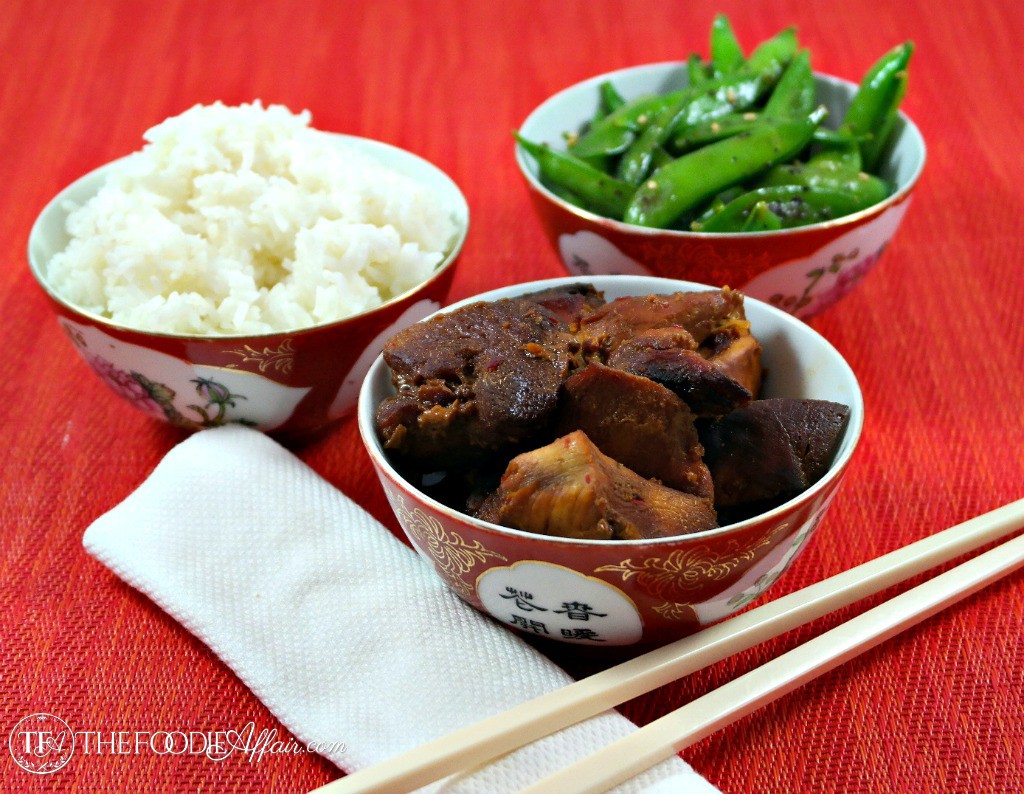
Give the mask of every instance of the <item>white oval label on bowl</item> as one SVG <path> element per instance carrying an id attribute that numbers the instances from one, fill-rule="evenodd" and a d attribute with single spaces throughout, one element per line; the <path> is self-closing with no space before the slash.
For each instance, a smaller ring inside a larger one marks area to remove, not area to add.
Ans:
<path id="1" fill-rule="evenodd" d="M 636 643 L 642 636 L 642 622 L 635 605 L 621 590 L 606 582 L 554 564 L 537 561 L 521 561 L 509 567 L 493 568 L 481 575 L 477 582 L 477 594 L 486 611 L 500 621 L 522 631 L 562 641 L 596 645 L 626 645 Z"/>

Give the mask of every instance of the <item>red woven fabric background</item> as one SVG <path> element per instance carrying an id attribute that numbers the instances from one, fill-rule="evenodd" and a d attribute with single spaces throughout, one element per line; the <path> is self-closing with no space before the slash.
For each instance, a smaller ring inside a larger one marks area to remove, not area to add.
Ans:
<path id="1" fill-rule="evenodd" d="M 929 145 L 929 161 L 908 216 L 878 269 L 851 296 L 813 322 L 852 363 L 868 402 L 865 433 L 844 486 L 810 549 L 771 593 L 782 594 L 1024 495 L 1024 326 L 1018 317 L 1024 296 L 1024 169 L 1019 148 L 1024 105 L 1015 72 L 1024 31 L 1024 6 L 993 1 L 944 6 L 928 2 L 607 2 L 207 2 L 7 2 L 0 14 L 0 308 L 4 341 L 0 361 L 0 578 L 0 740 L 24 714 L 51 711 L 79 730 L 210 730 L 279 724 L 207 648 L 83 552 L 80 535 L 93 519 L 125 498 L 181 436 L 116 400 L 73 353 L 27 269 L 24 253 L 30 224 L 49 198 L 78 175 L 138 147 L 145 128 L 197 102 L 265 100 L 311 110 L 317 127 L 381 139 L 426 156 L 458 181 L 471 204 L 471 231 L 451 291 L 452 300 L 516 281 L 564 274 L 539 227 L 514 164 L 509 132 L 546 96 L 592 74 L 705 49 L 711 16 L 724 9 L 747 45 L 796 23 L 820 70 L 857 80 L 878 54 L 907 37 L 918 43 L 906 106 Z M 1024 590 L 1020 576 L 1004 581 L 697 745 L 683 755 L 702 773 L 727 792 L 913 792 L 1022 790 L 1024 723 Z M 340 774 L 317 756 L 269 756 L 258 762 L 151 755 L 77 757 L 57 774 L 37 778 L 22 771 L 1 749 L 0 790 L 305 790 Z M 625 705 L 624 713 L 642 724 L 862 610 L 863 604 Z M 397 532 L 351 421 L 299 455 Z M 600 665 L 556 646 L 552 656 L 578 676 Z"/>

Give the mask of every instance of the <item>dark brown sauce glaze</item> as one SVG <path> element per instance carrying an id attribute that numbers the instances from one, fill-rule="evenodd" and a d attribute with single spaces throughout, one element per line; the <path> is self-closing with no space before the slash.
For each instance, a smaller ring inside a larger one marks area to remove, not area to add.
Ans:
<path id="1" fill-rule="evenodd" d="M 507 526 L 565 537 L 636 539 L 703 531 L 724 520 L 729 524 L 786 500 L 821 477 L 834 456 L 850 413 L 846 406 L 810 400 L 754 400 L 761 384 L 760 347 L 744 316 L 742 294 L 727 290 L 620 298 L 610 302 L 588 285 L 581 284 L 488 303 L 475 303 L 408 328 L 387 343 L 384 353 L 397 393 L 377 407 L 377 429 L 391 459 L 410 483 L 449 507 Z"/>

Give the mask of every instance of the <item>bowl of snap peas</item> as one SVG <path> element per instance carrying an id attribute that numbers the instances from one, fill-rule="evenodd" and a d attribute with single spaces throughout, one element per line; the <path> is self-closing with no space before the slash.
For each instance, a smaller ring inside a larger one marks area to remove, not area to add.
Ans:
<path id="1" fill-rule="evenodd" d="M 898 107 L 905 93 L 912 43 L 899 44 L 876 61 L 859 84 L 812 71 L 808 51 L 800 48 L 794 29 L 786 29 L 745 56 L 725 18 L 720 15 L 712 27 L 710 58 L 642 65 L 594 77 L 559 92 L 535 109 L 516 132 L 516 158 L 544 228 L 568 271 L 583 275 L 624 274 L 672 277 L 737 288 L 806 320 L 843 298 L 874 266 L 902 220 L 927 155 L 921 132 Z"/>

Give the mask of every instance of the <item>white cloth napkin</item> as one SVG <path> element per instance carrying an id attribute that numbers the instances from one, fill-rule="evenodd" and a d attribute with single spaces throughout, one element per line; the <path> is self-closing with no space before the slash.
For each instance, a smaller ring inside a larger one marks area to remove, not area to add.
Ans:
<path id="1" fill-rule="evenodd" d="M 358 770 L 570 682 L 569 676 L 513 634 L 487 620 L 448 591 L 426 564 L 363 510 L 276 443 L 253 430 L 232 426 L 199 432 L 173 449 L 135 493 L 90 525 L 83 540 L 87 550 L 127 583 L 142 591 L 211 648 L 302 742 L 344 743 L 345 751 L 325 753 L 341 769 Z M 635 725 L 611 711 L 540 741 L 473 773 L 455 775 L 425 790 L 492 794 L 515 791 L 630 732 Z M 624 784 L 622 791 L 652 790 L 701 793 L 718 791 L 680 760 L 675 758 Z"/>

